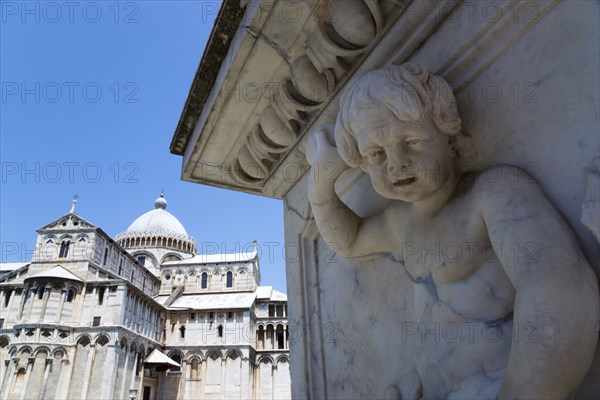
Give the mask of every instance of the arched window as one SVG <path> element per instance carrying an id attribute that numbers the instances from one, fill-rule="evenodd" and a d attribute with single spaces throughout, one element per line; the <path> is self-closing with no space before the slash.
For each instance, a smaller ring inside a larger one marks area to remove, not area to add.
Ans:
<path id="1" fill-rule="evenodd" d="M 259 326 L 257 334 L 257 348 L 262 350 L 263 348 L 264 350 L 264 342 L 265 332 L 263 326 Z"/>
<path id="2" fill-rule="evenodd" d="M 108 256 L 108 249 L 109 251 L 108 247 L 106 248 L 105 249 L 103 259 L 103 263 L 102 263 L 105 267 L 107 262 Z"/>
<path id="3" fill-rule="evenodd" d="M 233 273 L 230 271 L 228 271 L 227 274 L 226 283 L 226 287 L 228 288 L 232 288 L 233 286 Z"/>
<path id="4" fill-rule="evenodd" d="M 198 358 L 193 358 L 191 362 L 191 370 L 190 379 L 194 380 L 198 380 L 199 378 L 199 362 Z"/>
<path id="5" fill-rule="evenodd" d="M 277 348 L 280 349 L 285 349 L 284 336 L 283 326 L 279 324 L 276 329 L 276 334 Z"/>
<path id="6" fill-rule="evenodd" d="M 60 248 L 59 254 L 59 258 L 66 258 L 68 255 L 70 241 L 64 240 L 66 241 L 62 241 Z"/>
<path id="7" fill-rule="evenodd" d="M 182 339 L 185 338 L 185 332 L 186 330 L 185 326 L 181 326 L 179 330 L 180 330 L 180 336 Z"/>
<path id="8" fill-rule="evenodd" d="M 174 354 L 175 355 L 171 355 L 170 358 L 177 363 L 181 365 L 181 356 Z M 173 366 L 170 369 L 171 372 L 180 372 L 182 368 Z"/>
<path id="9" fill-rule="evenodd" d="M 66 301 L 68 302 L 72 302 L 74 299 L 75 295 L 75 291 L 73 289 L 69 289 L 66 296 Z"/>
<path id="10" fill-rule="evenodd" d="M 44 292 L 44 288 L 42 287 L 38 287 L 37 294 L 39 300 L 43 299 Z"/>
<path id="11" fill-rule="evenodd" d="M 106 288 L 102 287 L 98 289 L 98 305 L 102 305 L 104 300 L 105 290 L 105 289 Z"/>
<path id="12" fill-rule="evenodd" d="M 274 338 L 274 326 L 270 324 L 268 326 L 267 324 L 265 343 L 265 349 L 269 349 L 270 350 L 275 349 Z"/>
<path id="13" fill-rule="evenodd" d="M 187 281 L 190 282 L 196 282 L 197 280 L 197 276 L 196 276 L 194 271 L 189 271 L 187 275 Z"/>
<path id="14" fill-rule="evenodd" d="M 223 327 L 224 326 L 220 325 L 218 327 L 218 337 L 223 337 Z"/>
<path id="15" fill-rule="evenodd" d="M 202 289 L 206 289 L 207 287 L 208 276 L 207 272 L 203 272 L 205 273 L 202 273 L 201 282 L 201 287 Z"/>
<path id="16" fill-rule="evenodd" d="M 25 384 L 24 383 L 26 370 L 24 367 L 20 367 L 16 375 L 15 380 L 13 384 L 12 395 L 8 397 L 12 397 L 17 398 L 22 392 L 25 388 Z"/>
<path id="17" fill-rule="evenodd" d="M 8 307 L 10 299 L 12 292 L 12 290 L 10 289 L 6 289 L 5 291 L 4 306 L 7 307 Z"/>
<path id="18" fill-rule="evenodd" d="M 135 373 L 138 377 L 142 368 L 142 359 L 143 355 L 140 353 L 138 353 L 136 359 L 136 366 Z"/>
<path id="19" fill-rule="evenodd" d="M 103 335 L 96 340 L 96 344 L 101 345 L 99 346 L 104 346 L 108 344 L 109 342 L 109 341 L 108 337 Z"/>

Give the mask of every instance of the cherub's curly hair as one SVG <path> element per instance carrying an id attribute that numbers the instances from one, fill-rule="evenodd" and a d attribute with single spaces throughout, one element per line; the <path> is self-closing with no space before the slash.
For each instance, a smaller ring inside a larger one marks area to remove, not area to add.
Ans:
<path id="1" fill-rule="evenodd" d="M 454 146 L 457 135 L 461 132 L 461 122 L 455 98 L 449 85 L 440 77 L 429 73 L 425 67 L 414 63 L 407 63 L 400 65 L 393 65 L 367 73 L 351 81 L 346 88 L 341 98 L 341 104 L 335 128 L 335 140 L 338 151 L 346 163 L 352 167 L 360 166 L 361 157 L 359 153 L 356 138 L 358 132 L 353 132 L 351 124 L 353 115 L 358 109 L 386 107 L 401 121 L 406 122 L 419 122 L 429 113 L 434 124 L 439 130 L 449 136 L 449 143 L 457 150 Z"/>

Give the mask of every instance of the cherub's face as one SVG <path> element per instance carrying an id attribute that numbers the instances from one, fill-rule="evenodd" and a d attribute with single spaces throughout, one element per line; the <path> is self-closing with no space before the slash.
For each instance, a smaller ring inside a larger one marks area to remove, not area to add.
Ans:
<path id="1" fill-rule="evenodd" d="M 436 128 L 429 116 L 425 116 L 421 122 L 406 123 L 401 121 L 390 111 L 384 105 L 379 108 L 365 113 L 358 112 L 357 119 L 360 123 L 356 124 L 358 148 L 362 159 L 362 164 L 370 176 L 373 187 L 381 195 L 387 198 L 409 202 L 416 202 L 427 198 L 442 188 L 454 173 L 454 153 L 448 142 L 448 136 Z"/>

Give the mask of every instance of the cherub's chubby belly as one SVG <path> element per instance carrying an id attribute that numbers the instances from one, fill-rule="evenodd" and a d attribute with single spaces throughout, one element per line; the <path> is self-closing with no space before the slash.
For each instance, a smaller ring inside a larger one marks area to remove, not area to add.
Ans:
<path id="1" fill-rule="evenodd" d="M 507 363 L 512 337 L 512 315 L 514 303 L 515 291 L 499 263 L 494 262 L 478 266 L 473 274 L 461 280 L 441 283 L 436 278 L 435 272 L 418 278 L 412 277 L 414 287 L 416 326 L 406 326 L 415 343 L 417 368 L 422 379 L 425 392 L 432 398 L 485 398 L 494 397 L 501 383 Z"/>
<path id="2" fill-rule="evenodd" d="M 513 328 L 512 313 L 507 313 L 504 317 L 491 320 L 478 320 L 466 318 L 457 315 L 445 305 L 430 298 L 431 302 L 421 308 L 421 315 L 417 310 L 418 326 L 406 327 L 416 334 L 411 338 L 414 342 L 416 366 L 423 383 L 423 388 L 426 394 L 423 398 L 494 398 L 503 378 L 507 363 L 511 345 Z"/>

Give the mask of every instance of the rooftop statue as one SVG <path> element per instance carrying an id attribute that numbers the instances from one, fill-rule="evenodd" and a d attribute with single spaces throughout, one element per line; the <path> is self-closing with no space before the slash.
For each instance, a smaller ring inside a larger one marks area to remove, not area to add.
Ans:
<path id="1" fill-rule="evenodd" d="M 496 166 L 479 171 L 465 171 L 461 167 L 468 139 L 463 135 L 456 101 L 448 84 L 418 64 L 403 64 L 370 72 L 352 81 L 343 92 L 335 128 L 321 127 L 314 131 L 307 144 L 307 158 L 312 167 L 307 193 L 321 236 L 341 257 L 358 260 L 380 256 L 392 257 L 406 273 L 411 282 L 417 324 L 461 327 L 463 333 L 455 340 L 428 341 L 424 338 L 414 344 L 414 379 L 409 382 L 399 380 L 396 398 L 565 398 L 579 386 L 592 361 L 598 337 L 599 315 L 598 282 L 571 228 L 551 203 L 533 177 L 515 166 Z M 360 218 L 340 200 L 334 189 L 335 180 L 349 167 L 360 167 L 367 173 L 376 192 L 392 201 L 381 213 L 365 219 Z M 456 249 L 441 254 L 442 249 Z"/>

